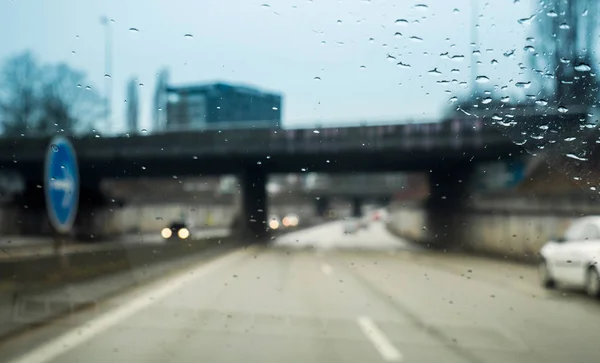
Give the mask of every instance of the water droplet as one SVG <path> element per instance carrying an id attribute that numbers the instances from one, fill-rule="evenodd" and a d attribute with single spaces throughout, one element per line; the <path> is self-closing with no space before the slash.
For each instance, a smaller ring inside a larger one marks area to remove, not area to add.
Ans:
<path id="1" fill-rule="evenodd" d="M 90 90 L 92 89 L 91 86 L 86 86 L 85 89 L 89 91 Z"/>
<path id="2" fill-rule="evenodd" d="M 514 56 L 516 50 L 514 49 L 507 51 L 503 53 L 504 56 L 508 58 L 510 58 Z"/>
<path id="3" fill-rule="evenodd" d="M 396 32 L 394 36 L 397 38 L 402 37 L 403 36 L 401 32 Z"/>
<path id="4" fill-rule="evenodd" d="M 318 130 L 313 130 L 313 133 L 318 134 L 321 132 Z"/>
<path id="5" fill-rule="evenodd" d="M 388 54 L 386 57 L 387 60 L 392 61 L 396 60 L 396 57 L 392 56 L 393 55 Z"/>
<path id="6" fill-rule="evenodd" d="M 146 170 L 146 167 L 145 166 L 141 166 L 142 171 L 143 170 Z"/>
<path id="7" fill-rule="evenodd" d="M 189 33 L 185 33 L 187 34 L 184 34 L 184 38 L 190 39 L 193 38 L 193 35 Z"/>
<path id="8" fill-rule="evenodd" d="M 582 12 L 582 16 L 587 16 L 588 14 L 588 9 L 587 8 Z"/>
<path id="9" fill-rule="evenodd" d="M 139 32 L 139 29 L 132 27 L 128 29 L 130 30 L 128 31 L 135 33 Z"/>
<path id="10" fill-rule="evenodd" d="M 531 82 L 529 81 L 525 81 L 527 82 L 517 82 L 516 81 L 515 86 L 519 88 L 527 89 L 531 86 Z"/>
<path id="11" fill-rule="evenodd" d="M 487 97 L 483 99 L 482 99 L 481 103 L 484 104 L 488 104 L 492 102 L 492 98 L 491 97 Z"/>
<path id="12" fill-rule="evenodd" d="M 559 28 L 565 30 L 570 29 L 570 26 L 566 23 L 561 23 L 559 26 Z"/>
<path id="13" fill-rule="evenodd" d="M 144 84 L 143 83 L 139 83 L 138 86 L 140 87 L 144 87 Z"/>
<path id="14" fill-rule="evenodd" d="M 455 68 L 451 70 L 451 73 L 460 73 L 460 70 Z"/>
<path id="15" fill-rule="evenodd" d="M 453 14 L 454 12 L 455 14 L 460 12 L 461 11 L 457 8 L 454 8 L 453 10 Z"/>
<path id="16" fill-rule="evenodd" d="M 529 25 L 535 17 L 535 14 L 532 14 L 532 15 L 526 18 L 522 18 L 518 20 L 518 23 L 524 25 Z"/>
<path id="17" fill-rule="evenodd" d="M 433 69 L 429 71 L 428 70 L 428 74 L 435 76 L 439 76 L 443 73 L 439 72 L 437 68 L 435 68 Z"/>
<path id="18" fill-rule="evenodd" d="M 566 154 L 567 157 L 577 160 L 582 161 L 586 161 L 589 159 L 582 157 L 580 157 L 576 155 L 572 154 Z"/>
<path id="19" fill-rule="evenodd" d="M 112 77 L 108 74 L 104 74 L 104 78 L 110 79 Z"/>
<path id="20" fill-rule="evenodd" d="M 272 110 L 278 110 L 278 107 L 274 107 L 276 106 L 272 107 Z"/>
<path id="21" fill-rule="evenodd" d="M 372 38 L 369 38 L 369 42 L 371 42 L 371 43 L 375 41 L 374 38 L 370 37 Z"/>
<path id="22" fill-rule="evenodd" d="M 341 20 L 337 20 L 337 24 L 342 24 L 342 21 Z"/>
<path id="23" fill-rule="evenodd" d="M 510 102 L 510 96 L 504 96 L 502 97 L 501 97 L 500 101 L 504 103 L 506 103 Z"/>
<path id="24" fill-rule="evenodd" d="M 405 26 L 409 24 L 407 23 L 409 23 L 407 19 L 397 19 L 395 22 L 396 25 L 400 25 Z"/>
<path id="25" fill-rule="evenodd" d="M 271 6 L 269 4 L 263 3 L 265 4 L 261 4 L 261 7 L 266 8 L 270 8 Z"/>
<path id="26" fill-rule="evenodd" d="M 499 121 L 503 119 L 502 117 L 497 114 L 494 114 L 492 117 L 493 120 Z"/>
<path id="27" fill-rule="evenodd" d="M 409 39 L 416 42 L 422 42 L 423 40 L 423 39 L 417 36 L 410 36 Z"/>
<path id="28" fill-rule="evenodd" d="M 523 48 L 524 51 L 532 53 L 535 52 L 535 47 L 531 46 L 533 45 L 528 45 Z"/>
<path id="29" fill-rule="evenodd" d="M 54 144 L 51 144 L 51 148 L 53 152 L 58 152 L 59 150 L 58 146 Z"/>
<path id="30" fill-rule="evenodd" d="M 143 128 L 142 130 L 141 128 L 141 133 L 144 134 L 148 133 L 147 132 L 147 129 Z"/>
<path id="31" fill-rule="evenodd" d="M 404 68 L 411 68 L 411 65 L 404 63 L 400 61 L 400 63 L 399 61 L 396 65 L 399 67 Z"/>
<path id="32" fill-rule="evenodd" d="M 567 142 L 571 142 L 577 139 L 574 137 L 568 137 L 570 138 L 566 138 L 563 140 Z"/>
<path id="33" fill-rule="evenodd" d="M 481 75 L 476 77 L 476 82 L 479 83 L 488 83 L 490 81 L 488 77 L 484 75 Z"/>
<path id="34" fill-rule="evenodd" d="M 450 98 L 449 101 L 449 102 L 453 103 L 457 101 L 458 101 L 458 97 L 454 96 Z"/>
<path id="35" fill-rule="evenodd" d="M 587 64 L 583 63 L 580 63 L 574 67 L 575 70 L 581 72 L 587 72 L 591 71 L 591 67 Z"/>
<path id="36" fill-rule="evenodd" d="M 569 111 L 567 107 L 563 106 L 559 106 L 557 110 L 561 113 L 567 113 Z"/>
<path id="37" fill-rule="evenodd" d="M 428 5 L 420 3 L 421 4 L 418 4 L 414 5 L 414 8 L 420 10 L 426 10 L 428 9 Z"/>
<path id="38" fill-rule="evenodd" d="M 321 81 L 321 78 L 317 76 L 313 78 L 315 81 Z"/>
<path id="39" fill-rule="evenodd" d="M 81 84 L 77 84 L 77 88 L 82 88 L 82 85 Z"/>
<path id="40" fill-rule="evenodd" d="M 366 66 L 365 65 L 361 65 L 359 68 L 360 69 L 364 69 L 362 70 L 366 69 Z"/>
<path id="41" fill-rule="evenodd" d="M 548 103 L 549 102 L 544 99 L 540 99 L 534 102 L 536 103 L 536 104 L 540 106 L 546 106 Z"/>
<path id="42" fill-rule="evenodd" d="M 499 62 L 495 59 L 492 59 L 491 64 L 493 65 L 497 65 L 498 63 Z"/>

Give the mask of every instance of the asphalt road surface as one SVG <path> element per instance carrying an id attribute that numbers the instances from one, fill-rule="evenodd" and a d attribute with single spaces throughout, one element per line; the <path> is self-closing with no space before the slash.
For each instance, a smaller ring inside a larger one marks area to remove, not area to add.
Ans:
<path id="1" fill-rule="evenodd" d="M 574 291 L 546 291 L 539 287 L 535 268 L 507 262 L 456 254 L 435 253 L 411 248 L 410 244 L 388 235 L 383 224 L 376 223 L 354 235 L 344 236 L 341 222 L 335 222 L 285 236 L 275 242 L 275 247 L 252 247 L 238 250 L 108 300 L 93 309 L 83 311 L 7 341 L 0 345 L 0 361 L 16 363 L 171 362 L 444 362 L 600 362 L 600 304 Z"/>

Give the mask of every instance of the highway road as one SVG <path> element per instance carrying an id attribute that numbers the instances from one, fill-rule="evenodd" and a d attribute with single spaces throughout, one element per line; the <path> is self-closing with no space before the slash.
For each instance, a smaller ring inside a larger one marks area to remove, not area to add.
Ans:
<path id="1" fill-rule="evenodd" d="M 388 234 L 382 224 L 376 223 L 354 235 L 344 236 L 340 221 L 283 236 L 270 247 L 253 246 L 232 251 L 107 300 L 92 309 L 87 309 L 6 341 L 0 345 L 0 361 L 13 363 L 146 362 L 440 362 L 462 362 L 599 362 L 600 304 L 574 291 L 546 291 L 539 287 L 535 267 L 479 257 L 420 250 Z"/>

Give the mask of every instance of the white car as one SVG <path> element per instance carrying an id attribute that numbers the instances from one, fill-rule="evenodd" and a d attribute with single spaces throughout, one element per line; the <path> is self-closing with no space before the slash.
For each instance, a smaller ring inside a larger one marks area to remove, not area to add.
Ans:
<path id="1" fill-rule="evenodd" d="M 600 267 L 598 263 L 600 259 L 600 216 L 582 217 L 574 222 L 567 230 L 564 237 L 555 239 L 545 244 L 540 251 L 542 258 L 539 268 L 541 281 L 545 288 L 554 288 L 557 283 L 564 283 L 576 287 L 584 288 L 589 295 L 596 298 L 600 298 Z"/>

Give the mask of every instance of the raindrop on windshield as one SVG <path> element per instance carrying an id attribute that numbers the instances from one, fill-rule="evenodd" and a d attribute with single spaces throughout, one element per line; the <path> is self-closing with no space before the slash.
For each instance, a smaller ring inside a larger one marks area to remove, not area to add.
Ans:
<path id="1" fill-rule="evenodd" d="M 565 30 L 570 29 L 570 26 L 566 23 L 561 23 L 559 26 L 559 28 Z"/>
<path id="2" fill-rule="evenodd" d="M 395 22 L 395 24 L 400 25 L 408 25 L 408 20 L 404 19 L 397 19 Z"/>
<path id="3" fill-rule="evenodd" d="M 321 81 L 321 78 L 317 76 L 313 78 L 315 81 Z"/>
<path id="4" fill-rule="evenodd" d="M 589 159 L 582 157 L 580 157 L 576 155 L 572 154 L 566 154 L 567 157 L 577 160 L 582 161 L 586 161 Z"/>
<path id="5" fill-rule="evenodd" d="M 54 144 L 53 145 L 52 143 L 51 148 L 53 152 L 58 152 L 59 150 L 58 146 Z"/>
<path id="6" fill-rule="evenodd" d="M 522 18 L 518 20 L 518 23 L 524 25 L 529 25 L 535 17 L 535 14 L 532 15 L 526 18 Z"/>
<path id="7" fill-rule="evenodd" d="M 397 37 L 402 37 L 402 33 L 398 32 L 396 32 L 394 36 Z"/>
<path id="8" fill-rule="evenodd" d="M 501 102 L 506 103 L 510 102 L 510 96 L 505 96 L 500 98 Z"/>
<path id="9" fill-rule="evenodd" d="M 139 32 L 139 29 L 132 27 L 128 29 L 130 30 L 128 31 L 135 33 Z"/>
<path id="10" fill-rule="evenodd" d="M 559 15 L 553 10 L 548 11 L 546 14 L 548 17 L 556 17 Z"/>
<path id="11" fill-rule="evenodd" d="M 184 38 L 188 38 L 189 39 L 193 38 L 193 35 L 189 33 L 186 33 L 184 36 Z"/>
<path id="12" fill-rule="evenodd" d="M 517 82 L 516 81 L 515 86 L 519 88 L 527 89 L 531 86 L 531 82 L 529 81 L 525 81 L 527 82 Z"/>
<path id="13" fill-rule="evenodd" d="M 492 59 L 491 64 L 493 65 L 497 65 L 498 63 L 499 62 L 495 59 Z"/>
<path id="14" fill-rule="evenodd" d="M 567 113 L 569 111 L 567 107 L 563 106 L 559 106 L 557 110 L 561 113 Z"/>
<path id="15" fill-rule="evenodd" d="M 412 67 L 408 64 L 404 63 L 400 61 L 400 62 L 397 63 L 397 66 L 403 68 L 410 68 Z"/>
<path id="16" fill-rule="evenodd" d="M 396 57 L 392 56 L 393 55 L 388 54 L 386 58 L 387 60 L 392 61 L 396 60 Z"/>
<path id="17" fill-rule="evenodd" d="M 496 114 L 495 113 L 492 117 L 493 120 L 499 121 L 503 119 L 502 117 Z"/>
<path id="18" fill-rule="evenodd" d="M 410 36 L 410 38 L 409 39 L 416 42 L 422 42 L 423 40 L 423 39 L 417 36 Z"/>
<path id="19" fill-rule="evenodd" d="M 108 79 L 112 77 L 108 74 L 104 74 L 104 78 L 107 78 Z"/>
<path id="20" fill-rule="evenodd" d="M 476 77 L 476 82 L 479 83 L 486 83 L 490 81 L 488 77 L 483 75 L 479 76 Z"/>
<path id="21" fill-rule="evenodd" d="M 144 134 L 148 133 L 147 132 L 147 129 L 143 128 L 145 129 L 141 129 L 141 133 Z"/>
<path id="22" fill-rule="evenodd" d="M 435 76 L 439 76 L 443 73 L 439 72 L 437 68 L 435 68 L 433 69 L 429 71 L 428 70 L 428 74 Z"/>
<path id="23" fill-rule="evenodd" d="M 454 55 L 449 59 L 456 61 L 460 61 L 464 60 L 465 56 L 463 55 Z"/>
<path id="24" fill-rule="evenodd" d="M 491 97 L 487 97 L 485 98 L 480 102 L 483 104 L 488 104 L 492 102 L 492 98 Z"/>
<path id="25" fill-rule="evenodd" d="M 591 67 L 587 64 L 583 63 L 580 63 L 574 67 L 575 70 L 581 72 L 587 72 L 591 71 Z"/>
<path id="26" fill-rule="evenodd" d="M 91 90 L 92 89 L 91 86 L 86 86 L 85 89 L 87 90 Z"/>
<path id="27" fill-rule="evenodd" d="M 529 45 L 528 45 L 523 48 L 524 51 L 532 53 L 535 52 L 535 48 L 533 46 Z"/>
<path id="28" fill-rule="evenodd" d="M 417 4 L 413 7 L 416 9 L 421 10 L 426 10 L 428 9 L 428 5 L 424 4 L 420 3 L 422 4 Z"/>

